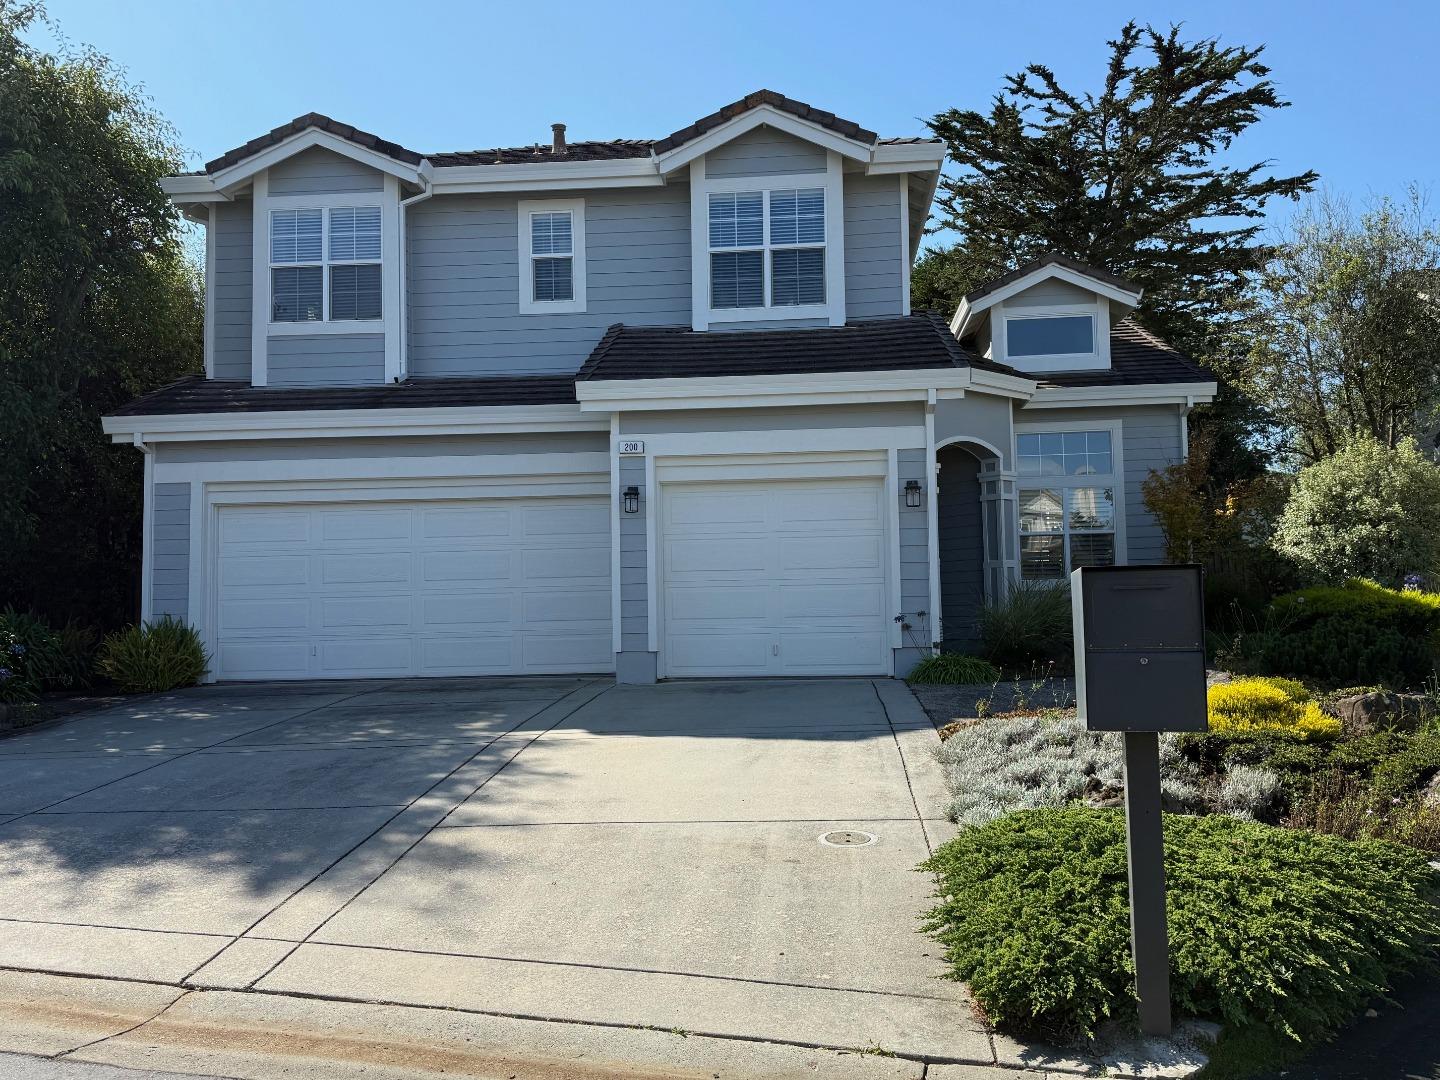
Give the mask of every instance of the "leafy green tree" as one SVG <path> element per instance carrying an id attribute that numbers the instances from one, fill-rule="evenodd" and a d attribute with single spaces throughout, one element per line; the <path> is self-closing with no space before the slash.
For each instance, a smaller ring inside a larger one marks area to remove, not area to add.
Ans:
<path id="1" fill-rule="evenodd" d="M 201 368 L 203 305 L 199 276 L 184 254 L 178 216 L 161 189 L 160 179 L 182 167 L 173 132 L 108 60 L 89 49 L 55 57 L 24 42 L 22 34 L 45 15 L 39 5 L 0 0 L 0 446 L 0 596 L 20 606 L 33 606 L 50 615 L 111 625 L 134 617 L 140 532 L 141 458 L 132 448 L 111 446 L 100 431 L 100 416 L 136 395 Z"/>
<path id="2" fill-rule="evenodd" d="M 1392 449 L 1405 437 L 1432 432 L 1440 418 L 1440 232 L 1416 191 L 1402 205 L 1386 199 L 1358 217 L 1343 200 L 1323 196 L 1292 226 L 1285 242 L 1277 246 L 1261 278 L 1245 382 L 1252 396 L 1267 402 L 1282 435 L 1281 448 L 1303 463 L 1334 453 L 1354 436 L 1365 435 Z"/>
<path id="3" fill-rule="evenodd" d="M 1393 449 L 1363 434 L 1322 459 L 1300 470 L 1292 492 L 1279 519 L 1273 542 L 1276 550 L 1318 581 L 1338 581 L 1353 577 L 1366 578 L 1397 588 L 1413 573 L 1426 580 L 1440 568 L 1440 468 L 1424 457 L 1414 439 L 1403 439 Z"/>

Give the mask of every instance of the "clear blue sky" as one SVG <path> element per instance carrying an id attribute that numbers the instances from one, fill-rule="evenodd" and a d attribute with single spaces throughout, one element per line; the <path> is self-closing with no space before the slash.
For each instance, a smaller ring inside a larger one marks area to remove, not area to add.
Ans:
<path id="1" fill-rule="evenodd" d="M 1127 18 L 1184 23 L 1188 37 L 1219 35 L 1225 43 L 1267 44 L 1266 59 L 1290 108 L 1270 114 L 1241 142 L 1239 157 L 1274 159 L 1277 171 L 1319 170 L 1327 187 L 1361 202 L 1374 195 L 1400 193 L 1411 181 L 1431 190 L 1440 178 L 1440 97 L 1434 88 L 1440 57 L 1440 3 L 1381 0 L 1365 3 L 1206 0 L 1182 3 L 897 3 L 892 0 L 814 4 L 739 3 L 401 2 L 290 0 L 46 0 L 50 15 L 69 39 L 93 45 L 122 64 L 177 128 L 195 166 L 306 111 L 319 111 L 424 152 L 525 144 L 548 139 L 551 121 L 567 122 L 571 138 L 659 137 L 756 88 L 769 87 L 891 135 L 922 134 L 922 119 L 952 105 L 984 108 L 1005 75 L 1032 61 L 1049 64 L 1069 88 L 1094 86 L 1102 75 L 1106 44 Z"/>

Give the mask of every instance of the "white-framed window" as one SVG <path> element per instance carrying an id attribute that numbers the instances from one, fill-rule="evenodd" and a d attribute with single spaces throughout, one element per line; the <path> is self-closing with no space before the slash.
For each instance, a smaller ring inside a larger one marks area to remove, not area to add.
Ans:
<path id="1" fill-rule="evenodd" d="M 269 210 L 270 320 L 272 324 L 322 323 L 379 323 L 383 318 L 382 210 L 379 205 L 283 208 Z"/>
<path id="2" fill-rule="evenodd" d="M 823 186 L 708 193 L 707 207 L 710 277 L 710 307 L 715 310 L 817 307 L 826 304 L 826 192 Z"/>
<path id="3" fill-rule="evenodd" d="M 521 314 L 577 313 L 586 311 L 585 280 L 585 233 L 584 200 L 521 200 L 518 213 L 519 257 L 519 310 Z"/>
<path id="4" fill-rule="evenodd" d="M 1007 356 L 1016 359 L 1078 355 L 1088 356 L 1095 354 L 1095 316 L 1088 311 L 1062 314 L 1010 315 L 1006 316 Z"/>
<path id="5" fill-rule="evenodd" d="M 1078 567 L 1115 565 L 1123 556 L 1119 501 L 1118 434 L 1112 427 L 1090 429 L 1016 432 L 1016 453 L 1021 577 L 1026 580 L 1061 581 Z"/>

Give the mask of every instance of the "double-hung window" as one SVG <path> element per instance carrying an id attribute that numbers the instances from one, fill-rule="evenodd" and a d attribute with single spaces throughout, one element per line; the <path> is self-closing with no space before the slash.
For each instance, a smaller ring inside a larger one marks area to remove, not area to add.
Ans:
<path id="1" fill-rule="evenodd" d="M 1111 430 L 1017 433 L 1017 458 L 1021 576 L 1028 580 L 1061 580 L 1078 567 L 1113 565 L 1117 560 L 1115 451 Z"/>
<path id="2" fill-rule="evenodd" d="M 826 204 L 824 188 L 790 188 L 755 191 L 713 192 L 708 195 L 708 221 L 711 309 L 787 308 L 823 305 L 826 301 Z"/>
<path id="3" fill-rule="evenodd" d="M 382 318 L 381 208 L 377 206 L 348 206 L 344 207 L 280 209 L 270 211 L 271 319 L 275 323 L 378 321 Z"/>
<path id="4" fill-rule="evenodd" d="M 519 307 L 522 314 L 571 313 L 585 311 L 585 285 L 584 206 L 582 200 L 528 200 L 520 202 L 519 225 L 520 256 Z"/>

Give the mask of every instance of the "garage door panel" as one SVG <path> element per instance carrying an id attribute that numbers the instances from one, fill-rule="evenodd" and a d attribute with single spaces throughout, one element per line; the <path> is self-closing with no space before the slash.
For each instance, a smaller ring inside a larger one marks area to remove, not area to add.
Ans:
<path id="1" fill-rule="evenodd" d="M 884 489 L 878 480 L 755 481 L 721 484 L 666 485 L 662 491 L 665 672 L 672 675 L 880 674 L 888 671 L 890 634 Z"/>
<path id="2" fill-rule="evenodd" d="M 770 562 L 769 555 L 774 543 L 767 538 L 728 538 L 703 538 L 671 540 L 667 545 L 667 569 L 672 577 L 689 573 L 707 574 L 748 572 L 763 573 Z"/>
<path id="3" fill-rule="evenodd" d="M 805 620 L 824 619 L 862 620 L 883 617 L 885 610 L 884 585 L 879 583 L 864 585 L 845 585 L 835 584 L 781 586 L 780 591 L 780 614 L 783 619 Z"/>
<path id="4" fill-rule="evenodd" d="M 409 540 L 411 532 L 413 513 L 409 510 L 388 510 L 369 507 L 351 510 L 335 510 L 319 511 L 320 538 L 326 541 Z"/>
<path id="5" fill-rule="evenodd" d="M 285 598 L 259 598 L 251 600 L 237 600 L 222 604 L 219 628 L 222 635 L 234 632 L 247 633 L 293 631 L 303 631 L 309 628 L 311 605 L 309 599 Z"/>
<path id="6" fill-rule="evenodd" d="M 324 630 L 346 627 L 409 627 L 413 617 L 413 600 L 409 595 L 388 597 L 365 597 L 325 599 L 320 602 L 319 629 Z"/>
<path id="7" fill-rule="evenodd" d="M 325 504 L 303 507 L 223 507 L 218 522 L 217 674 L 223 678 L 278 678 L 612 671 L 609 508 L 607 499 L 566 497 Z"/>
<path id="8" fill-rule="evenodd" d="M 321 556 L 321 581 L 327 585 L 363 583 L 367 585 L 409 583 L 411 571 L 411 559 L 406 553 L 372 555 L 356 554 L 329 554 Z"/>
<path id="9" fill-rule="evenodd" d="M 421 511 L 421 537 L 429 539 L 468 538 L 493 537 L 502 538 L 510 536 L 512 529 L 512 512 L 497 508 L 446 508 Z"/>
<path id="10" fill-rule="evenodd" d="M 764 587 L 736 587 L 732 586 L 682 587 L 672 583 L 667 593 L 667 618 L 671 626 L 681 630 L 686 623 L 702 623 L 747 620 L 759 623 L 765 620 L 771 591 Z"/>
<path id="11" fill-rule="evenodd" d="M 523 572 L 526 583 L 553 584 L 567 580 L 586 580 L 586 584 L 593 584 L 593 579 L 602 578 L 608 582 L 611 570 L 608 539 L 603 547 L 593 543 L 586 546 L 538 549 L 528 549 L 523 552 Z"/>
<path id="12" fill-rule="evenodd" d="M 426 595 L 421 597 L 422 628 L 457 627 L 512 626 L 516 621 L 518 598 L 509 594 L 483 593 L 460 593 L 443 595 Z"/>
<path id="13" fill-rule="evenodd" d="M 421 557 L 422 579 L 426 584 L 463 583 L 508 583 L 513 575 L 517 553 L 509 550 L 458 550 L 460 551 L 427 552 Z"/>
<path id="14" fill-rule="evenodd" d="M 883 574 L 882 551 L 882 538 L 878 535 L 867 536 L 785 537 L 779 543 L 779 568 L 781 572 L 823 570 L 863 570 L 875 575 Z"/>
<path id="15" fill-rule="evenodd" d="M 223 560 L 220 565 L 219 584 L 222 588 L 229 586 L 247 587 L 304 585 L 308 583 L 311 569 L 311 559 L 306 556 L 277 556 L 266 557 L 234 557 Z"/>
<path id="16" fill-rule="evenodd" d="M 595 590 L 540 592 L 533 591 L 525 594 L 522 599 L 524 622 L 528 625 L 551 623 L 595 623 L 608 622 L 611 605 L 611 596 L 609 588 L 602 590 Z"/>

